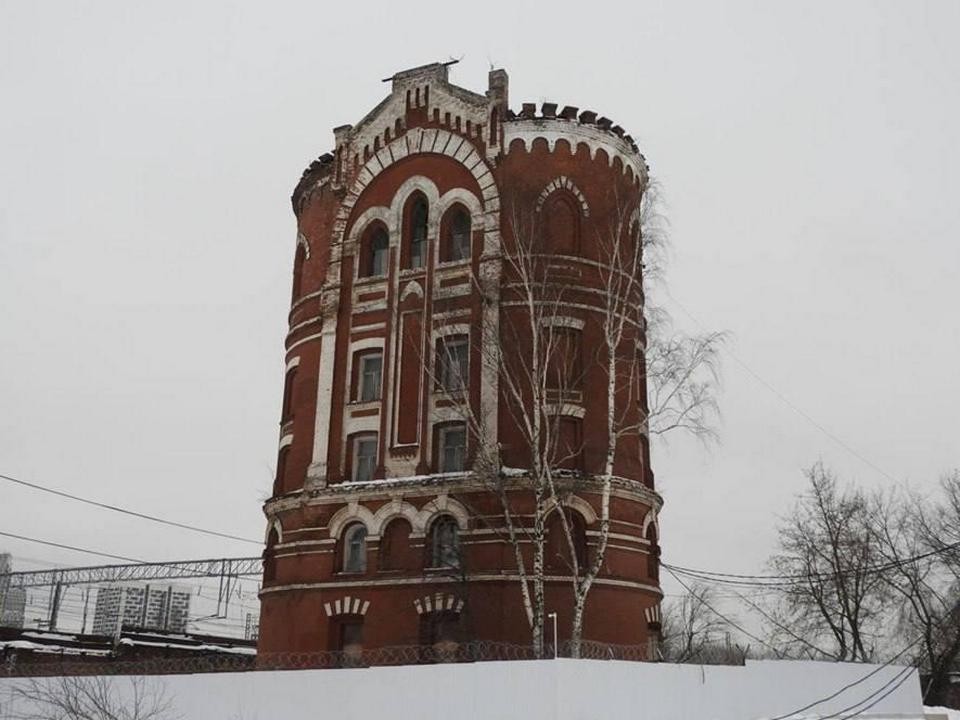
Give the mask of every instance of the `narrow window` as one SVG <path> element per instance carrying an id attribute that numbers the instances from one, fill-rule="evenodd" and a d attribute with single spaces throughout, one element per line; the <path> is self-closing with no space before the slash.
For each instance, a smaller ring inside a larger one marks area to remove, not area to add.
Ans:
<path id="1" fill-rule="evenodd" d="M 295 381 L 296 368 L 291 368 L 286 374 L 285 378 L 281 417 L 281 425 L 291 419 L 292 413 L 292 402 L 294 379 Z"/>
<path id="2" fill-rule="evenodd" d="M 431 566 L 435 568 L 458 568 L 460 564 L 459 543 L 458 533 L 459 529 L 456 521 L 452 516 L 444 515 L 437 519 L 433 526 L 431 536 Z"/>
<path id="3" fill-rule="evenodd" d="M 281 494 L 285 477 L 286 471 L 287 460 L 289 452 L 289 444 L 281 449 L 278 456 L 277 469 L 274 483 L 273 492 L 274 496 Z"/>
<path id="4" fill-rule="evenodd" d="M 306 252 L 304 246 L 298 242 L 295 257 L 292 288 L 292 296 L 291 301 L 294 302 L 299 299 L 301 294 L 303 274 L 303 268 L 306 258 Z"/>
<path id="5" fill-rule="evenodd" d="M 428 209 L 426 201 L 423 197 L 418 197 L 412 206 L 410 221 L 410 255 L 409 268 L 420 268 L 424 266 L 426 261 L 427 235 Z"/>
<path id="6" fill-rule="evenodd" d="M 651 524 L 648 529 L 646 537 L 649 543 L 647 561 L 647 572 L 648 578 L 654 581 L 659 581 L 660 551 L 657 534 L 655 526 Z"/>
<path id="7" fill-rule="evenodd" d="M 579 227 L 580 215 L 571 198 L 561 195 L 552 200 L 545 208 L 545 231 L 548 247 L 553 252 L 559 254 L 572 254 L 577 252 L 579 243 Z"/>
<path id="8" fill-rule="evenodd" d="M 439 472 L 460 472 L 466 469 L 466 429 L 463 423 L 441 427 L 439 433 Z"/>
<path id="9" fill-rule="evenodd" d="M 388 270 L 389 240 L 386 230 L 378 225 L 369 235 L 365 242 L 366 247 L 362 248 L 361 277 L 376 277 L 385 276 Z"/>
<path id="10" fill-rule="evenodd" d="M 471 219 L 469 214 L 462 206 L 457 206 L 452 210 L 448 223 L 445 228 L 446 234 L 441 261 L 456 261 L 468 259 L 471 254 L 470 248 L 471 234 Z"/>
<path id="11" fill-rule="evenodd" d="M 352 479 L 356 482 L 367 482 L 373 479 L 377 454 L 377 434 L 365 434 L 355 438 L 353 445 L 353 468 Z"/>
<path id="12" fill-rule="evenodd" d="M 366 527 L 360 523 L 355 523 L 348 526 L 344 534 L 343 559 L 343 571 L 354 573 L 366 572 L 366 540 L 367 534 Z"/>
<path id="13" fill-rule="evenodd" d="M 381 395 L 382 352 L 359 354 L 359 368 L 357 401 L 368 402 L 380 399 Z"/>
<path id="14" fill-rule="evenodd" d="M 469 343 L 466 336 L 453 336 L 439 339 L 437 353 L 437 370 L 439 388 L 450 393 L 462 392 L 468 385 L 469 357 Z"/>

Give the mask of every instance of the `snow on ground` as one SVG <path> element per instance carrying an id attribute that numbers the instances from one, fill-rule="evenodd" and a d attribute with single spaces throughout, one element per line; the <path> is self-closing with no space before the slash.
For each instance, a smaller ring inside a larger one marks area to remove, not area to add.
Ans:
<path id="1" fill-rule="evenodd" d="M 937 715 L 937 714 L 946 716 L 947 720 L 960 720 L 960 711 L 942 707 L 925 707 L 924 709 L 927 714 Z"/>
<path id="2" fill-rule="evenodd" d="M 304 720 L 332 716 L 345 720 L 387 716 L 394 720 L 448 720 L 452 715 L 462 720 L 579 720 L 583 718 L 617 717 L 626 720 L 761 720 L 782 717 L 800 718 L 845 717 L 922 720 L 923 712 L 916 670 L 897 667 L 799 661 L 748 662 L 744 667 L 683 665 L 563 659 L 553 660 L 345 669 L 204 674 L 156 677 L 172 697 L 177 713 L 184 718 L 264 720 Z M 7 699 L 15 679 L 0 679 L 0 704 Z"/>

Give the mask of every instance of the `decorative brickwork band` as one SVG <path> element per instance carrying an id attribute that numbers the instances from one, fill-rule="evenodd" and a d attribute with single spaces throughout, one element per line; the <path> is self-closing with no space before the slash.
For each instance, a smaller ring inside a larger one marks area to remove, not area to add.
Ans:
<path id="1" fill-rule="evenodd" d="M 332 603 L 325 603 L 324 608 L 328 617 L 340 615 L 365 615 L 370 605 L 370 601 L 362 601 L 358 598 L 352 598 L 346 595 L 342 600 L 338 599 Z"/>
<path id="2" fill-rule="evenodd" d="M 418 614 L 443 611 L 452 611 L 460 614 L 465 602 L 451 594 L 438 593 L 414 600 L 414 604 L 417 610 Z"/>

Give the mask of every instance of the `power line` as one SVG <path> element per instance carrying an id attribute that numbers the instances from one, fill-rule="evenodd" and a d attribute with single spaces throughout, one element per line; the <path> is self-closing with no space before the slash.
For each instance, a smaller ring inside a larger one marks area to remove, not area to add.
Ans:
<path id="1" fill-rule="evenodd" d="M 725 346 L 721 346 L 721 349 L 758 383 L 764 387 L 791 409 L 806 420 L 837 445 L 891 482 L 898 482 L 893 476 L 871 461 L 793 402 L 756 372 L 735 354 Z M 707 330 L 705 326 L 670 293 L 668 288 L 664 288 L 665 293 L 682 312 L 703 330 Z"/>
<path id="2" fill-rule="evenodd" d="M 822 573 L 818 572 L 792 575 L 754 575 L 720 572 L 675 566 L 664 563 L 660 563 L 663 567 L 686 576 L 720 584 L 756 587 L 781 588 L 804 583 L 811 579 L 828 578 L 839 578 L 853 573 L 861 576 L 884 572 L 942 554 L 960 549 L 960 540 L 907 558 L 902 558 L 855 570 L 841 570 L 836 572 Z"/>
<path id="3" fill-rule="evenodd" d="M 801 713 L 816 706 L 834 699 L 853 687 L 859 685 L 891 665 L 909 650 L 919 643 L 923 636 L 917 638 L 902 649 L 896 655 L 858 679 L 845 685 L 830 695 L 816 700 L 802 707 L 770 719 L 771 720 L 786 720 L 797 716 Z M 862 700 L 837 712 L 843 713 L 862 704 L 890 685 L 892 679 L 882 687 Z M 863 710 L 868 709 L 887 696 L 883 696 Z M 907 665 L 905 670 L 911 670 L 912 666 Z M 830 717 L 834 717 L 839 713 L 834 713 Z M 894 679 L 900 676 L 898 672 Z"/>
<path id="4" fill-rule="evenodd" d="M 701 596 L 697 595 L 684 581 L 668 567 L 664 566 L 677 582 L 687 590 L 689 594 L 698 600 L 708 609 L 720 618 L 739 631 L 748 637 L 766 646 L 775 652 L 779 657 L 781 654 L 779 649 L 756 635 L 751 633 L 722 613 L 717 610 L 711 605 Z"/>
<path id="5" fill-rule="evenodd" d="M 44 545 L 107 558 L 121 560 L 136 563 L 144 563 L 145 561 L 139 559 L 107 553 L 81 548 L 75 546 L 48 541 L 6 532 L 0 530 L 0 536 L 8 537 Z"/>
<path id="6" fill-rule="evenodd" d="M 263 545 L 262 542 L 226 533 L 216 531 L 165 519 L 112 505 L 92 500 L 2 474 L 0 474 L 1 479 L 30 488 L 104 509 L 105 509 L 162 524 L 205 534 L 252 544 Z"/>

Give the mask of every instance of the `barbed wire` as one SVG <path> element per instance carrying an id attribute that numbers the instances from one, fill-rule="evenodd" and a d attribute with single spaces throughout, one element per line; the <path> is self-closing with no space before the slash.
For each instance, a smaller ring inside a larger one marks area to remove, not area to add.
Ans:
<path id="1" fill-rule="evenodd" d="M 83 660 L 72 654 L 45 653 L 41 655 L 9 649 L 0 656 L 0 677 L 64 676 L 87 675 L 156 675 L 252 671 L 342 668 L 495 661 L 520 661 L 554 658 L 553 646 L 547 643 L 539 656 L 533 646 L 493 641 L 451 642 L 428 645 L 402 645 L 334 651 L 238 653 L 230 654 L 223 653 L 170 657 L 114 657 Z M 577 653 L 571 641 L 563 641 L 558 648 L 557 657 L 642 662 L 651 660 L 651 648 L 647 645 L 620 645 L 581 640 Z"/>

